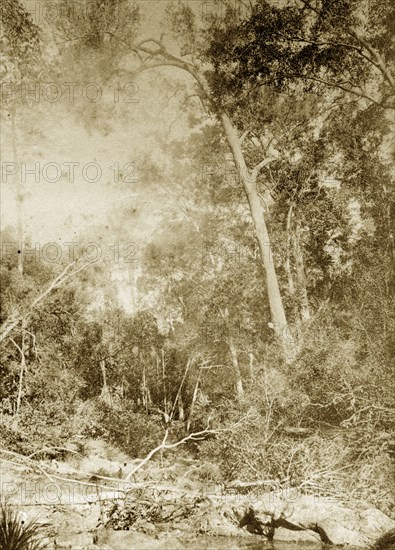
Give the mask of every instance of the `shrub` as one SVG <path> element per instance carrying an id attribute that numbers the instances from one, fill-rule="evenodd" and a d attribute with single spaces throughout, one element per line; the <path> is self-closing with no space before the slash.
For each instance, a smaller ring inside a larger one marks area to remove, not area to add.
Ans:
<path id="1" fill-rule="evenodd" d="M 40 533 L 41 526 L 34 519 L 26 522 L 22 518 L 21 514 L 13 510 L 9 504 L 2 503 L 0 506 L 0 548 L 3 550 L 42 550 L 48 546 Z"/>
<path id="2" fill-rule="evenodd" d="M 3 417 L 3 422 L 0 426 L 0 438 L 1 442 L 3 448 L 17 453 L 25 455 L 31 454 L 34 450 L 33 446 L 28 440 L 25 434 L 22 434 L 20 430 L 13 428 L 12 425 L 13 417 Z"/>
<path id="3" fill-rule="evenodd" d="M 150 450 L 158 445 L 163 438 L 163 428 L 160 421 L 160 417 L 153 415 L 149 416 L 132 410 L 132 405 L 128 403 L 121 408 L 112 408 L 102 401 L 96 400 L 96 412 L 90 419 L 89 425 L 86 426 L 85 435 L 96 438 L 101 437 L 117 447 L 126 453 L 132 458 L 138 458 L 147 454 Z"/>

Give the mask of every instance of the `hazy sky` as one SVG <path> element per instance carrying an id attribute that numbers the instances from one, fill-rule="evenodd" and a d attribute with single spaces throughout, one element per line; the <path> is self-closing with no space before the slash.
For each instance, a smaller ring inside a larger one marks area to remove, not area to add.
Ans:
<path id="1" fill-rule="evenodd" d="M 152 220 L 156 219 L 155 212 L 162 199 L 149 191 L 150 182 L 142 182 L 138 169 L 146 153 L 155 154 L 155 133 L 163 127 L 163 121 L 154 118 L 160 107 L 158 82 L 153 77 L 139 77 L 136 89 L 133 84 L 126 90 L 121 90 L 118 97 L 121 102 L 126 97 L 133 101 L 127 105 L 127 113 L 119 119 L 119 112 L 108 119 L 109 129 L 106 136 L 94 129 L 89 132 L 68 106 L 48 102 L 46 98 L 51 95 L 51 88 L 45 83 L 39 86 L 41 118 L 17 120 L 18 172 L 16 176 L 24 179 L 24 226 L 26 235 L 34 241 L 43 242 L 60 242 L 78 238 L 79 234 L 90 225 L 104 223 L 108 214 L 121 206 L 132 205 L 143 209 L 144 226 L 140 227 L 137 219 L 134 228 L 136 239 L 147 233 L 147 216 L 153 213 Z M 3 118 L 1 130 L 3 173 L 1 187 L 1 227 L 16 226 L 15 186 L 11 177 L 4 170 L 12 171 L 12 167 L 4 168 L 4 164 L 14 162 L 10 136 L 10 121 Z M 167 1 L 140 1 L 142 35 L 159 36 Z M 114 103 L 116 82 L 99 91 L 103 97 L 95 104 L 99 111 Z M 90 109 L 89 99 L 96 96 L 97 88 L 85 84 L 75 88 L 77 97 Z M 134 181 L 137 177 L 139 183 L 146 183 L 147 193 L 136 192 Z M 36 18 L 39 13 L 37 3 L 30 2 L 24 3 Z M 63 98 L 71 89 L 62 85 Z M 200 9 L 202 2 L 193 2 L 195 8 Z M 31 172 L 34 167 L 38 172 L 38 180 Z M 130 117 L 131 123 L 125 126 L 125 116 Z M 119 172 L 126 167 L 125 173 Z M 116 185 L 118 179 L 122 185 Z"/>
<path id="2" fill-rule="evenodd" d="M 165 156 L 158 142 L 158 136 L 178 137 L 187 131 L 185 119 L 179 118 L 181 97 L 167 101 L 165 91 L 166 87 L 157 72 L 142 75 L 126 89 L 118 89 L 117 82 L 111 82 L 106 87 L 90 85 L 91 80 L 79 82 L 75 90 L 77 100 L 74 105 L 67 104 L 70 98 L 69 75 L 62 84 L 62 101 L 51 103 L 53 89 L 44 82 L 39 88 L 39 112 L 18 114 L 16 119 L 17 149 L 17 178 L 24 182 L 23 220 L 25 239 L 43 248 L 50 243 L 64 244 L 72 241 L 78 243 L 89 241 L 99 243 L 103 254 L 112 259 L 119 240 L 130 244 L 125 253 L 135 253 L 139 271 L 144 245 L 161 220 L 174 206 L 171 198 L 142 171 L 147 156 L 156 164 L 162 176 L 171 177 L 171 158 Z M 15 161 L 11 143 L 11 122 L 6 112 L 0 126 L 2 173 L 0 188 L 1 228 L 16 227 L 17 217 L 16 186 L 11 174 Z M 167 0 L 143 0 L 136 2 L 141 8 L 141 37 L 159 37 L 163 31 Z M 121 304 L 127 312 L 133 312 L 136 291 L 136 279 L 131 279 L 130 265 L 121 262 L 124 249 L 120 248 L 121 263 L 112 262 L 112 271 Z M 41 2 L 34 0 L 27 0 L 24 4 L 43 28 Z M 82 117 L 93 110 L 91 100 L 97 92 L 100 97 L 95 104 L 98 119 L 90 130 Z M 214 2 L 188 1 L 198 16 L 208 10 L 217 9 Z M 181 78 L 177 70 L 167 69 L 163 72 L 174 82 L 175 78 Z M 121 214 L 126 207 L 131 213 L 130 218 Z M 97 125 L 103 127 L 108 126 L 107 130 L 98 132 Z M 36 168 L 39 176 L 30 173 Z"/>

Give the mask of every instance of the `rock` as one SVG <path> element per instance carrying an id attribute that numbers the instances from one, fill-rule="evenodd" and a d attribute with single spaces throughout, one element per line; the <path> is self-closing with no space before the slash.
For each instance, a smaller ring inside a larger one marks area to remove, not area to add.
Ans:
<path id="1" fill-rule="evenodd" d="M 328 539 L 333 544 L 344 545 L 365 546 L 372 543 L 376 539 L 377 535 L 395 527 L 395 523 L 383 513 L 376 509 L 368 508 L 357 510 L 351 509 L 331 499 L 319 498 L 312 496 L 303 496 L 293 504 L 293 511 L 285 518 L 288 522 L 314 530 L 320 534 L 322 540 Z"/>
<path id="2" fill-rule="evenodd" d="M 277 495 L 264 496 L 260 501 L 252 504 L 246 512 L 245 516 L 241 523 L 249 526 L 256 534 L 263 534 L 270 538 L 284 539 L 287 529 L 290 536 L 285 540 L 300 540 L 301 532 L 309 533 L 309 540 L 320 540 L 326 543 L 337 545 L 347 545 L 359 547 L 365 547 L 370 544 L 381 534 L 395 527 L 395 522 L 378 510 L 365 506 L 358 509 L 352 509 L 332 499 L 317 496 L 303 495 L 297 497 L 296 493 L 283 500 Z"/>
<path id="3" fill-rule="evenodd" d="M 134 526 L 133 527 L 140 532 L 150 535 L 155 535 L 156 531 L 156 528 L 154 524 L 148 521 L 142 520 L 135 522 Z"/>
<path id="4" fill-rule="evenodd" d="M 191 518 L 191 522 L 196 531 L 201 534 L 230 537 L 235 536 L 248 536 L 250 533 L 246 530 L 240 530 L 243 526 L 240 522 L 243 516 L 240 512 L 240 509 L 231 502 L 214 502 L 207 498 L 201 504 L 197 513 Z"/>
<path id="5" fill-rule="evenodd" d="M 77 550 L 85 550 L 88 548 L 94 548 L 94 538 L 92 533 L 80 533 L 76 534 L 68 533 L 64 533 L 58 535 L 55 540 L 55 548 L 59 548 Z"/>

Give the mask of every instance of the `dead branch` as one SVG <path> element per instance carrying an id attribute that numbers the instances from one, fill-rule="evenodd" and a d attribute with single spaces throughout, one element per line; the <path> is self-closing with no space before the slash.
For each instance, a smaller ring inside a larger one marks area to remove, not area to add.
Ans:
<path id="1" fill-rule="evenodd" d="M 54 279 L 43 293 L 36 297 L 28 308 L 26 313 L 17 315 L 16 318 L 6 321 L 2 327 L 1 326 L 2 331 L 0 334 L 0 342 L 2 342 L 8 335 L 21 321 L 29 316 L 37 305 L 43 301 L 54 289 L 58 288 L 70 277 L 75 275 L 82 270 L 86 268 L 89 264 L 85 264 L 69 273 L 70 268 L 76 264 L 79 261 L 77 260 L 67 265 L 63 271 Z"/>
<path id="2" fill-rule="evenodd" d="M 211 418 L 208 419 L 207 428 L 200 431 L 191 433 L 175 443 L 169 444 L 166 443 L 170 431 L 166 429 L 164 437 L 161 444 L 151 450 L 145 458 L 141 460 L 141 462 L 131 470 L 125 479 L 126 482 L 130 480 L 132 476 L 136 474 L 154 455 L 163 450 L 173 449 L 189 441 L 200 441 L 206 437 L 204 436 L 211 434 L 215 435 L 226 432 L 232 431 L 246 419 L 246 417 L 242 417 L 238 422 L 227 428 L 222 428 L 212 429 L 208 428 Z"/>
<path id="3" fill-rule="evenodd" d="M 252 171 L 252 177 L 253 181 L 255 181 L 260 171 L 266 166 L 277 159 L 277 157 L 269 157 L 265 159 L 264 159 L 256 165 L 254 169 Z"/>
<path id="4" fill-rule="evenodd" d="M 61 489 L 57 482 L 53 479 L 51 475 L 46 472 L 39 464 L 28 457 L 19 454 L 12 451 L 8 451 L 4 449 L 0 449 L 0 452 L 14 456 L 20 459 L 23 459 L 33 464 L 29 467 L 33 470 L 36 469 L 40 471 L 49 481 L 55 485 L 61 495 Z"/>
<path id="5" fill-rule="evenodd" d="M 76 454 L 80 454 L 79 452 L 72 449 L 66 448 L 68 447 L 50 446 L 52 447 L 45 447 L 27 456 L 29 457 L 26 458 L 32 459 L 33 456 L 40 454 L 47 451 L 55 450 L 64 451 Z"/>

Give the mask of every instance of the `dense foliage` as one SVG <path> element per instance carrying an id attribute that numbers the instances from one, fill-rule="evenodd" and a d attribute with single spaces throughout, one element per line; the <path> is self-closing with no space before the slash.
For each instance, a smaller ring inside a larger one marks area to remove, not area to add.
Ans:
<path id="1" fill-rule="evenodd" d="M 133 314 L 120 307 L 112 263 L 91 263 L 79 257 L 58 285 L 50 285 L 68 266 L 25 257 L 22 272 L 15 253 L 1 255 L 1 297 L 0 435 L 4 446 L 23 455 L 91 438 L 103 438 L 136 459 L 157 446 L 168 429 L 172 442 L 207 427 L 218 432 L 202 442 L 189 442 L 188 453 L 218 465 L 223 479 L 271 479 L 281 487 L 357 499 L 367 499 L 394 516 L 392 485 L 394 410 L 393 369 L 395 322 L 394 190 L 390 114 L 393 104 L 393 40 L 388 31 L 394 19 L 390 1 L 323 1 L 276 7 L 259 1 L 240 17 L 232 8 L 201 21 L 183 4 L 170 6 L 167 13 L 179 56 L 201 70 L 207 81 L 207 96 L 188 103 L 191 90 L 179 85 L 184 98 L 177 104 L 185 135 L 164 136 L 158 128 L 157 150 L 145 152 L 143 178 L 133 189 L 144 198 L 164 187 L 171 198 L 157 209 L 159 221 L 144 242 L 135 289 L 140 298 Z M 127 3 L 115 2 L 123 10 L 116 19 L 110 2 L 86 1 L 85 17 L 64 10 L 45 37 L 63 37 L 65 45 L 56 42 L 56 58 L 67 73 L 94 75 L 102 83 L 133 53 L 148 63 L 160 55 L 171 64 L 161 41 L 155 50 L 134 45 L 139 12 Z M 286 360 L 273 328 L 265 276 L 250 209 L 218 114 L 225 112 L 244 139 L 243 154 L 250 167 L 269 154 L 276 157 L 257 178 L 256 187 L 271 235 L 271 251 L 290 334 L 298 349 L 291 363 Z M 40 54 L 40 34 L 18 2 L 7 2 L 5 38 L 7 65 L 11 73 L 29 75 Z M 134 122 L 125 105 L 80 106 L 66 106 L 90 132 L 112 134 Z M 116 238 L 124 239 L 136 219 L 131 205 L 123 205 L 107 219 Z M 166 76 L 159 76 L 167 103 L 175 96 Z M 3 244 L 17 240 L 9 229 L 2 234 Z M 16 33 L 10 16 L 15 12 L 21 32 Z M 55 63 L 47 69 L 62 82 Z M 92 231 L 104 232 L 98 221 Z M 79 237 L 89 242 L 89 231 Z"/>

